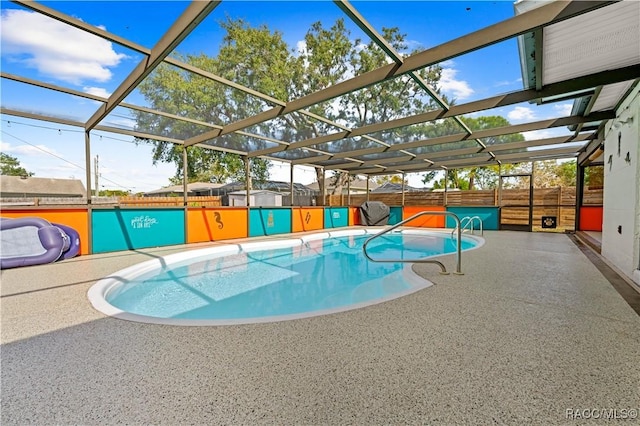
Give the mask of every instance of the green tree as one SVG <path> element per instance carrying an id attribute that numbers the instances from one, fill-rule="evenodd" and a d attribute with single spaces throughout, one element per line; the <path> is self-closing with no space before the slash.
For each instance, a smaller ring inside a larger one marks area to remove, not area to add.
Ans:
<path id="1" fill-rule="evenodd" d="M 252 27 L 244 21 L 227 19 L 219 24 L 227 32 L 217 56 L 190 55 L 179 58 L 184 62 L 283 101 L 289 101 L 336 84 L 352 75 L 362 74 L 388 64 L 388 55 L 374 43 L 352 38 L 342 18 L 327 28 L 320 22 L 314 23 L 305 36 L 305 48 L 301 51 L 291 50 L 284 41 L 281 33 L 270 31 L 266 26 Z M 224 125 L 258 113 L 274 106 L 259 98 L 164 63 L 141 85 L 140 90 L 153 108 L 217 125 Z M 431 98 L 408 76 L 389 80 L 311 107 L 306 110 L 345 126 L 356 127 L 427 111 L 436 107 Z M 244 130 L 248 132 L 294 143 L 343 130 L 299 112 L 292 112 Z M 192 146 L 189 150 L 188 180 L 209 176 L 215 180 L 225 179 L 223 171 L 235 175 L 241 172 L 229 155 Z M 160 129 L 163 136 L 179 139 L 185 139 L 208 130 L 196 124 L 182 122 L 138 111 L 136 129 L 154 134 Z M 250 152 L 274 145 L 257 138 L 226 134 L 212 142 L 219 147 Z M 176 177 L 182 176 L 182 148 L 169 143 L 156 142 L 153 160 L 175 163 L 177 167 Z M 363 138 L 348 138 L 314 147 L 331 151 L 368 147 L 371 143 Z M 383 28 L 382 34 L 398 52 L 407 52 L 406 36 L 396 28 Z M 391 142 L 405 139 L 412 133 L 405 129 L 394 129 L 377 135 L 382 141 Z M 432 66 L 417 72 L 426 81 L 436 88 L 441 72 L 440 66 Z M 267 170 L 266 160 L 253 158 L 251 163 L 253 178 L 264 178 Z M 306 149 L 288 151 L 289 160 L 315 154 Z M 340 193 L 348 177 L 341 173 L 336 176 L 336 193 Z M 318 182 L 323 185 L 322 170 L 318 168 Z"/>
<path id="2" fill-rule="evenodd" d="M 409 76 L 391 79 L 345 95 L 319 106 L 324 111 L 316 111 L 332 120 L 353 128 L 404 117 L 435 109 L 437 105 L 425 91 Z M 314 90 L 322 89 L 326 84 L 334 84 L 343 79 L 343 75 L 360 75 L 374 70 L 388 63 L 388 56 L 373 40 L 366 43 L 360 39 L 352 39 L 342 20 L 338 20 L 329 30 L 324 29 L 321 23 L 316 23 L 307 34 L 306 39 L 307 50 L 302 58 L 302 63 L 314 64 L 305 70 L 306 75 L 313 75 L 320 71 L 319 75 L 309 80 L 308 88 Z M 413 126 L 409 128 L 390 129 L 371 136 L 388 143 L 400 143 L 419 136 L 424 132 L 425 126 Z M 407 52 L 406 35 L 401 33 L 398 28 L 382 28 L 382 35 L 397 52 L 413 54 L 417 51 Z M 331 150 L 354 150 L 369 147 L 371 142 L 363 138 L 348 138 L 332 142 Z M 440 94 L 437 85 L 441 75 L 441 66 L 423 68 L 417 74 Z M 340 193 L 347 182 L 348 173 L 336 173 L 335 178 L 334 194 Z M 333 40 L 339 40 L 338 49 L 333 48 Z M 321 171 L 318 171 L 318 181 L 321 181 Z"/>
<path id="3" fill-rule="evenodd" d="M 5 153 L 0 153 L 0 175 L 17 176 L 24 176 L 29 177 L 35 174 L 32 172 L 28 172 L 25 168 L 21 166 L 19 161 L 17 158 Z"/>
<path id="4" fill-rule="evenodd" d="M 99 193 L 100 196 L 110 196 L 108 197 L 115 196 L 129 196 L 131 195 L 131 191 L 117 190 L 110 190 L 106 189 L 108 190 L 100 190 Z"/>
<path id="5" fill-rule="evenodd" d="M 379 185 L 383 185 L 386 183 L 402 184 L 403 180 L 401 175 L 397 174 L 392 174 L 394 175 L 383 175 L 375 177 L 374 181 Z M 404 181 L 404 185 L 408 185 L 408 181 L 406 178 Z"/>
<path id="6" fill-rule="evenodd" d="M 549 188 L 563 186 L 561 187 L 575 186 L 576 182 L 576 164 L 575 160 L 560 162 L 556 160 L 535 162 L 534 181 L 535 188 Z"/>
<path id="7" fill-rule="evenodd" d="M 219 23 L 226 31 L 219 53 L 215 58 L 203 54 L 180 57 L 183 62 L 280 99 L 286 100 L 289 78 L 285 78 L 285 73 L 291 73 L 286 65 L 289 55 L 288 48 L 279 32 L 271 33 L 266 27 L 252 28 L 242 21 L 226 21 Z M 154 109 L 221 126 L 260 112 L 268 106 L 266 102 L 256 97 L 170 65 L 162 63 L 138 88 Z M 233 180 L 244 180 L 245 163 L 241 157 L 235 154 L 196 146 L 188 148 L 187 179 L 191 181 L 208 179 L 217 182 Z M 160 130 L 161 135 L 177 139 L 186 139 L 212 129 L 202 125 L 177 120 L 144 112 L 136 112 L 137 130 L 155 134 Z M 182 147 L 169 142 L 140 140 L 154 144 L 153 163 L 162 162 L 173 163 L 177 166 L 174 180 L 181 180 L 184 169 Z M 229 134 L 217 139 L 214 143 L 219 147 L 250 152 L 267 147 L 267 143 L 259 139 Z M 250 173 L 253 180 L 262 181 L 268 179 L 268 160 L 253 157 L 250 162 Z M 272 130 L 269 125 L 261 124 L 250 130 L 255 133 L 269 135 Z M 280 72 L 271 74 L 270 67 Z"/>
<path id="8" fill-rule="evenodd" d="M 492 189 L 498 186 L 500 166 L 494 165 L 482 167 L 470 167 L 458 169 L 448 169 L 447 178 L 450 187 L 464 190 L 483 189 Z M 477 118 L 469 117 L 462 117 L 462 121 L 473 131 L 477 131 L 510 126 L 509 120 L 501 116 L 482 116 Z M 482 142 L 487 146 L 487 151 L 491 151 L 491 147 L 506 143 L 524 141 L 524 136 L 519 133 L 483 138 Z M 472 141 L 462 141 L 438 146 L 426 147 L 425 152 L 436 152 L 442 149 L 450 150 L 460 148 L 467 148 L 478 142 Z M 436 180 L 437 171 L 428 171 L 423 176 L 423 183 L 430 184 L 436 189 L 444 188 L 444 178 Z M 513 171 L 516 166 L 509 164 L 502 164 L 501 169 L 503 173 Z M 434 131 L 440 132 L 444 130 L 450 133 L 454 133 L 449 123 L 448 130 L 446 126 L 434 127 Z M 458 126 L 457 133 L 461 130 Z"/>

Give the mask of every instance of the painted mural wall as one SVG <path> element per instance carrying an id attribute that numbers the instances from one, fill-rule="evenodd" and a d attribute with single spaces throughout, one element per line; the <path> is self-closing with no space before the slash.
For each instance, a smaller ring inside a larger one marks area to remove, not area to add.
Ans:
<path id="1" fill-rule="evenodd" d="M 604 197 L 603 206 L 602 255 L 622 272 L 640 285 L 640 161 L 640 87 L 636 87 L 617 110 L 617 118 L 608 123 L 605 129 Z"/>

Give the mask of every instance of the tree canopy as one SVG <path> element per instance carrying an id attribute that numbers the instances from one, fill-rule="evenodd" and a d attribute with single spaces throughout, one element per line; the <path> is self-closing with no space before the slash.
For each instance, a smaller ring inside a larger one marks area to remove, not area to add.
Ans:
<path id="1" fill-rule="evenodd" d="M 34 173 L 28 171 L 20 165 L 20 162 L 17 158 L 5 153 L 0 153 L 0 174 L 10 176 L 24 176 L 29 177 L 34 175 Z"/>
<path id="2" fill-rule="evenodd" d="M 352 37 L 341 18 L 328 27 L 320 22 L 313 23 L 297 50 L 289 47 L 280 32 L 271 30 L 265 25 L 254 27 L 242 20 L 228 19 L 219 23 L 226 32 L 217 55 L 186 55 L 178 58 L 186 63 L 284 102 L 301 97 L 336 84 L 350 77 L 369 72 L 387 64 L 390 58 L 375 42 Z M 225 125 L 259 113 L 274 106 L 273 102 L 168 64 L 162 64 L 138 88 L 154 109 L 219 126 Z M 421 85 L 410 74 L 367 87 L 309 107 L 308 111 L 343 126 L 354 128 L 418 114 L 440 107 Z M 291 143 L 338 132 L 341 128 L 296 111 L 244 129 L 245 135 L 229 134 L 218 137 L 211 143 L 222 149 L 250 152 L 270 147 L 273 143 L 247 134 L 254 134 Z M 208 181 L 215 182 L 244 181 L 246 159 L 236 154 L 194 146 L 188 148 L 187 177 L 189 181 Z M 448 135 L 463 132 L 462 127 L 451 118 L 385 130 L 371 136 L 385 143 L 393 144 Z M 137 111 L 137 129 L 169 137 L 183 140 L 212 129 L 204 125 Z M 489 189 L 498 186 L 498 166 L 459 169 L 446 171 L 450 186 L 463 189 Z M 172 143 L 154 141 L 153 162 L 168 162 L 177 165 L 172 184 L 181 182 L 184 169 L 182 147 Z M 327 152 L 355 150 L 372 146 L 372 142 L 362 137 L 342 139 L 312 147 Z M 508 120 L 500 116 L 462 117 L 463 122 L 473 131 L 508 126 Z M 438 65 L 415 71 L 446 103 L 455 103 L 440 92 L 439 86 L 442 70 Z M 418 51 L 408 51 L 406 36 L 397 28 L 382 28 L 382 35 L 398 53 L 408 55 Z M 440 151 L 473 146 L 474 141 L 465 141 L 414 148 L 413 153 L 426 155 Z M 258 181 L 268 179 L 268 159 L 252 158 L 250 162 L 251 178 Z M 487 146 L 525 140 L 520 133 L 482 139 Z M 335 193 L 340 193 L 349 178 L 346 173 L 336 172 L 331 175 Z M 437 188 L 444 187 L 444 178 L 438 178 L 436 170 L 424 173 L 423 182 Z M 307 148 L 287 150 L 290 159 L 314 155 Z M 321 192 L 324 187 L 322 170 L 317 168 L 317 177 Z M 502 172 L 514 169 L 515 165 L 503 165 Z"/>
<path id="3" fill-rule="evenodd" d="M 451 169 L 447 171 L 448 186 L 452 188 L 456 188 L 464 190 L 481 189 L 490 189 L 494 188 L 498 185 L 499 173 L 499 166 L 494 165 L 485 167 L 472 167 L 457 169 Z M 482 116 L 477 118 L 469 117 L 463 117 L 462 120 L 472 131 L 476 131 L 509 126 L 510 124 L 508 120 L 501 116 Z M 491 151 L 491 146 L 512 142 L 525 141 L 524 136 L 520 133 L 484 138 L 481 141 L 487 146 L 487 150 Z M 423 183 L 427 184 L 431 184 L 434 189 L 440 189 L 444 188 L 444 177 L 437 179 L 438 171 L 428 171 L 423 176 Z M 463 148 L 475 142 L 465 141 L 447 144 L 448 149 Z M 510 164 L 504 164 L 502 168 L 503 173 L 514 170 L 517 166 Z"/>
<path id="4" fill-rule="evenodd" d="M 318 21 L 311 26 L 304 39 L 304 47 L 298 50 L 290 49 L 279 31 L 272 31 L 266 26 L 252 27 L 245 21 L 228 19 L 219 23 L 226 33 L 218 53 L 215 57 L 204 55 L 187 55 L 179 58 L 184 62 L 282 101 L 289 101 L 333 85 L 347 78 L 373 70 L 389 63 L 387 54 L 373 42 L 352 37 L 343 20 L 339 19 L 328 28 Z M 221 126 L 258 113 L 274 106 L 268 101 L 168 64 L 162 64 L 138 88 L 153 108 L 169 113 Z M 312 112 L 344 126 L 357 127 L 431 110 L 437 107 L 432 98 L 407 75 L 356 91 L 308 108 Z M 244 173 L 244 164 L 236 155 L 197 147 L 189 147 L 187 171 L 189 180 L 203 180 L 224 181 L 241 179 Z M 337 132 L 341 129 L 299 112 L 293 112 L 247 129 L 246 132 L 293 142 Z M 185 139 L 208 130 L 204 126 L 143 112 L 136 112 L 137 130 L 157 134 L 178 139 Z M 249 152 L 269 147 L 270 143 L 258 138 L 229 134 L 218 138 L 214 143 L 219 147 Z M 181 179 L 183 168 L 182 147 L 168 142 L 154 141 L 153 161 L 174 163 L 177 169 L 175 177 Z M 414 126 L 412 130 L 394 129 L 379 135 L 383 142 L 392 143 L 431 129 L 427 126 Z M 405 35 L 397 28 L 384 28 L 381 33 L 397 51 L 409 54 Z M 349 138 L 333 142 L 331 146 L 315 147 L 324 150 L 357 149 L 368 144 L 364 138 Z M 254 157 L 251 162 L 252 179 L 268 179 L 267 160 Z M 438 65 L 415 72 L 435 89 L 442 73 Z M 336 191 L 341 191 L 347 176 L 337 175 Z M 307 149 L 290 153 L 301 157 L 311 154 Z M 318 169 L 319 183 L 322 172 Z"/>

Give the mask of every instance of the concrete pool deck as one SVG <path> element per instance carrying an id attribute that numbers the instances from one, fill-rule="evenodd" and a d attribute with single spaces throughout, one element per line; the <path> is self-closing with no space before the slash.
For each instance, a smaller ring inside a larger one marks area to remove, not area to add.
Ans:
<path id="1" fill-rule="evenodd" d="M 568 235 L 489 231 L 483 248 L 463 253 L 462 265 L 465 275 L 439 275 L 437 265 L 414 265 L 415 271 L 436 285 L 398 299 L 353 311 L 285 322 L 215 327 L 181 327 L 134 323 L 107 317 L 92 308 L 86 297 L 87 289 L 99 279 L 148 258 L 210 245 L 214 243 L 85 256 L 55 264 L 1 271 L 1 425 L 32 424 L 364 424 L 415 423 L 438 424 L 584 424 L 584 416 L 628 416 L 640 407 L 640 317 Z M 455 264 L 453 255 L 443 259 L 451 271 Z"/>

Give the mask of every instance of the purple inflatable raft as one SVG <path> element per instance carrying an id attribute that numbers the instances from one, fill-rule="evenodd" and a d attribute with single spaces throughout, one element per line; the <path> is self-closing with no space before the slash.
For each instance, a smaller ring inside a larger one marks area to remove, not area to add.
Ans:
<path id="1" fill-rule="evenodd" d="M 74 229 L 65 225 L 51 223 L 41 218 L 35 217 L 25 217 L 16 219 L 0 218 L 0 269 L 5 269 L 54 262 L 61 259 L 67 259 L 77 255 L 80 247 L 79 233 Z"/>

